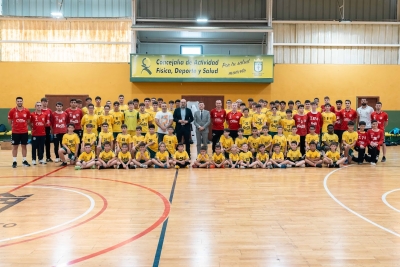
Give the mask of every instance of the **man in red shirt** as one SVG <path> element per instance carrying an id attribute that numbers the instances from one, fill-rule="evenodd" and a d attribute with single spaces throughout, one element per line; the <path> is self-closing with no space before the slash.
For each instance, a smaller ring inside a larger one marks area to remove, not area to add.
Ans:
<path id="1" fill-rule="evenodd" d="M 226 112 L 222 107 L 222 101 L 217 99 L 216 104 L 216 108 L 212 109 L 210 113 L 211 120 L 212 126 L 212 150 L 215 151 L 215 146 L 219 141 L 224 129 L 224 124 L 226 116 Z"/>
<path id="2" fill-rule="evenodd" d="M 334 125 L 334 132 L 338 137 L 339 143 L 341 146 L 342 142 L 342 137 L 344 130 L 342 130 L 342 119 L 343 121 L 342 114 L 342 104 L 343 104 L 342 100 L 337 100 L 336 103 L 336 108 L 335 113 L 336 117 L 336 121 Z M 346 128 L 345 130 L 347 130 L 347 125 Z"/>
<path id="3" fill-rule="evenodd" d="M 64 135 L 67 131 L 67 121 L 68 117 L 67 113 L 62 110 L 64 105 L 60 102 L 56 102 L 56 109 L 57 110 L 52 113 L 52 129 L 54 148 L 55 155 L 56 157 L 55 162 L 59 162 L 60 160 L 58 152 L 60 146 L 61 148 L 62 146 L 62 139 Z"/>
<path id="4" fill-rule="evenodd" d="M 379 129 L 383 131 L 384 135 L 385 133 L 385 128 L 388 124 L 388 115 L 386 112 L 382 111 L 382 104 L 381 102 L 377 102 L 376 105 L 376 111 L 371 114 L 371 120 L 376 120 L 378 124 L 377 125 Z M 386 148 L 385 139 L 382 146 L 383 154 L 383 156 L 381 162 L 385 162 L 386 160 Z"/>
<path id="5" fill-rule="evenodd" d="M 324 111 L 325 111 L 325 104 L 326 104 L 330 104 L 330 99 L 327 95 L 325 98 L 324 96 L 324 102 L 326 103 L 323 105 L 321 106 L 321 110 Z M 330 110 L 330 111 L 334 113 L 335 111 L 335 109 L 333 105 L 331 105 Z"/>
<path id="6" fill-rule="evenodd" d="M 83 132 L 81 125 L 81 120 L 83 116 L 82 110 L 78 108 L 76 99 L 71 99 L 70 102 L 70 108 L 66 109 L 67 117 L 67 124 L 71 123 L 74 124 L 75 129 L 74 131 L 78 136 L 82 142 Z M 80 150 L 80 145 L 79 148 Z"/>
<path id="7" fill-rule="evenodd" d="M 378 121 L 373 119 L 371 122 L 372 129 L 368 130 L 367 134 L 367 138 L 369 143 L 368 148 L 368 153 L 369 155 L 365 159 L 371 163 L 371 165 L 375 166 L 378 161 L 379 157 L 379 154 L 380 146 L 384 144 L 384 134 L 385 134 L 383 130 L 378 128 Z"/>
<path id="8" fill-rule="evenodd" d="M 26 147 L 28 140 L 28 125 L 30 118 L 30 111 L 23 107 L 23 97 L 17 97 L 16 102 L 17 106 L 9 111 L 8 116 L 8 122 L 12 128 L 12 134 L 11 138 L 12 150 L 13 162 L 12 167 L 15 168 L 17 167 L 17 160 L 18 146 L 21 145 L 22 149 L 22 154 L 23 158 L 22 165 L 29 167 L 30 165 L 26 159 L 27 151 Z"/>
<path id="9" fill-rule="evenodd" d="M 305 140 L 307 133 L 307 127 L 306 129 L 307 123 L 307 115 L 304 114 L 304 105 L 300 104 L 298 107 L 298 113 L 292 118 L 296 121 L 295 122 L 297 129 L 297 134 L 300 135 L 300 150 L 303 156 L 305 153 Z"/>
<path id="10" fill-rule="evenodd" d="M 46 135 L 46 130 L 45 130 L 49 117 L 46 113 L 42 112 L 42 102 L 37 102 L 35 106 L 35 111 L 31 114 L 30 123 L 32 131 L 32 164 L 36 166 L 36 152 L 37 152 L 40 165 L 41 164 L 46 164 L 46 161 L 43 160 L 44 150 Z"/>
<path id="11" fill-rule="evenodd" d="M 226 119 L 228 126 L 228 127 L 230 130 L 230 135 L 233 139 L 234 142 L 237 137 L 238 135 L 238 130 L 240 127 L 240 123 L 239 125 L 240 119 L 243 115 L 242 113 L 237 110 L 237 103 L 233 103 L 232 106 L 232 110 L 226 115 Z"/>
<path id="12" fill-rule="evenodd" d="M 41 101 L 42 105 L 42 109 L 41 112 L 47 115 L 48 118 L 47 119 L 45 129 L 46 133 L 45 138 L 46 158 L 46 162 L 52 162 L 50 150 L 51 138 L 51 117 L 52 113 L 51 109 L 48 108 L 48 102 L 47 98 L 42 98 Z"/>
<path id="13" fill-rule="evenodd" d="M 315 127 L 315 133 L 319 134 L 321 133 L 322 121 L 322 117 L 321 113 L 317 111 L 317 103 L 313 102 L 311 104 L 311 111 L 306 114 L 307 116 L 307 130 L 311 128 L 310 127 L 311 125 Z"/>
<path id="14" fill-rule="evenodd" d="M 344 109 L 341 111 L 342 115 L 342 130 L 343 130 L 345 126 L 347 131 L 347 126 L 349 121 L 353 121 L 356 125 L 357 119 L 357 112 L 353 109 L 351 107 L 351 101 L 349 100 L 345 100 L 345 109 Z"/>

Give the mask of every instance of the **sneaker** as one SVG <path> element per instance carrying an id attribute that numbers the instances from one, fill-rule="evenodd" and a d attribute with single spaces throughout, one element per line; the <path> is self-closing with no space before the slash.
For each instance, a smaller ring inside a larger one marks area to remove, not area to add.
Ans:
<path id="1" fill-rule="evenodd" d="M 75 170 L 81 170 L 81 167 L 79 166 L 75 166 Z"/>
<path id="2" fill-rule="evenodd" d="M 348 160 L 347 158 L 344 164 L 347 165 L 348 164 Z"/>
<path id="3" fill-rule="evenodd" d="M 56 158 L 54 162 L 56 163 L 60 162 L 60 159 L 58 158 Z"/>
<path id="4" fill-rule="evenodd" d="M 285 166 L 288 168 L 295 167 L 293 166 L 289 164 Z"/>
<path id="5" fill-rule="evenodd" d="M 376 163 L 373 162 L 369 163 L 373 166 L 376 166 Z"/>
<path id="6" fill-rule="evenodd" d="M 277 167 L 280 168 L 281 168 L 281 164 L 277 164 Z"/>
<path id="7" fill-rule="evenodd" d="M 338 164 L 334 164 L 335 169 L 336 168 L 340 168 L 340 165 Z"/>
<path id="8" fill-rule="evenodd" d="M 272 165 L 268 165 L 267 168 L 269 169 L 273 169 L 273 166 Z"/>
<path id="9" fill-rule="evenodd" d="M 240 168 L 245 169 L 246 167 L 245 166 L 241 166 Z"/>
<path id="10" fill-rule="evenodd" d="M 39 160 L 39 163 L 42 164 L 48 164 L 43 160 Z"/>
<path id="11" fill-rule="evenodd" d="M 92 168 L 90 169 L 96 169 L 96 166 L 94 165 L 90 167 Z"/>
<path id="12" fill-rule="evenodd" d="M 306 168 L 305 164 L 302 164 L 300 167 L 304 168 L 305 166 Z"/>
<path id="13" fill-rule="evenodd" d="M 50 158 L 46 159 L 46 162 L 52 162 L 54 161 Z"/>
<path id="14" fill-rule="evenodd" d="M 322 168 L 322 164 L 317 164 L 316 167 L 318 168 Z"/>
<path id="15" fill-rule="evenodd" d="M 68 165 L 67 162 L 64 162 L 58 166 L 63 167 L 64 167 Z"/>
<path id="16" fill-rule="evenodd" d="M 175 169 L 179 169 L 181 168 L 177 165 L 176 164 Z"/>
<path id="17" fill-rule="evenodd" d="M 147 169 L 148 167 L 148 166 L 143 164 L 142 167 L 143 168 Z"/>
<path id="18" fill-rule="evenodd" d="M 387 157 L 383 156 L 381 162 L 386 162 L 386 158 Z"/>
<path id="19" fill-rule="evenodd" d="M 197 165 L 193 164 L 192 167 L 193 168 L 197 168 Z"/>
<path id="20" fill-rule="evenodd" d="M 17 162 L 15 160 L 12 165 L 12 168 L 16 168 L 17 166 Z"/>
<path id="21" fill-rule="evenodd" d="M 286 164 L 281 164 L 280 168 L 286 169 L 287 168 Z"/>
<path id="22" fill-rule="evenodd" d="M 134 165 L 129 165 L 129 169 L 136 169 L 136 166 Z"/>
<path id="23" fill-rule="evenodd" d="M 32 165 L 36 165 L 36 160 L 32 160 Z"/>
<path id="24" fill-rule="evenodd" d="M 26 160 L 22 162 L 22 165 L 26 167 L 30 167 L 31 166 Z"/>
<path id="25" fill-rule="evenodd" d="M 363 163 L 362 162 L 358 162 L 358 165 L 362 165 Z"/>

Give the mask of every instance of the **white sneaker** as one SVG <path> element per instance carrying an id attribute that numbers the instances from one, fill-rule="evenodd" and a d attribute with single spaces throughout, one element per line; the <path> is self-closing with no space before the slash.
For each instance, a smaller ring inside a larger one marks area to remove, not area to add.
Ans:
<path id="1" fill-rule="evenodd" d="M 147 169 L 148 167 L 148 165 L 143 165 L 143 168 Z"/>
<path id="2" fill-rule="evenodd" d="M 373 166 L 376 166 L 376 163 L 373 162 L 369 163 Z"/>
<path id="3" fill-rule="evenodd" d="M 291 168 L 293 166 L 291 164 L 287 164 L 287 168 Z"/>
<path id="4" fill-rule="evenodd" d="M 39 163 L 42 164 L 47 164 L 46 161 L 42 160 L 40 160 Z"/>
<path id="5" fill-rule="evenodd" d="M 32 160 L 32 165 L 36 165 L 36 160 Z"/>
<path id="6" fill-rule="evenodd" d="M 54 162 L 56 163 L 60 162 L 60 159 L 58 158 L 56 158 Z"/>

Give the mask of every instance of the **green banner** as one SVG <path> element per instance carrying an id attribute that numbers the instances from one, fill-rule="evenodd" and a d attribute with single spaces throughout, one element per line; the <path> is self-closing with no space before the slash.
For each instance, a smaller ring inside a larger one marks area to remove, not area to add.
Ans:
<path id="1" fill-rule="evenodd" d="M 131 54 L 130 67 L 130 78 L 131 82 L 242 82 L 273 83 L 273 56 L 262 55 L 256 56 L 224 56 L 218 55 L 214 56 L 210 55 L 147 55 Z"/>

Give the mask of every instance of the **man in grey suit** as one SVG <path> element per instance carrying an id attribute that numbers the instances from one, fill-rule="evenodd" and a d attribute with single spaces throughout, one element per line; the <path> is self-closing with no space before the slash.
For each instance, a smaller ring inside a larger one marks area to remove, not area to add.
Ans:
<path id="1" fill-rule="evenodd" d="M 209 111 L 203 109 L 205 108 L 204 102 L 199 101 L 199 110 L 194 113 L 194 121 L 193 121 L 196 128 L 197 149 L 197 153 L 200 153 L 200 149 L 203 143 L 206 147 L 208 143 L 208 139 L 209 127 L 211 121 L 210 119 L 210 115 Z"/>

